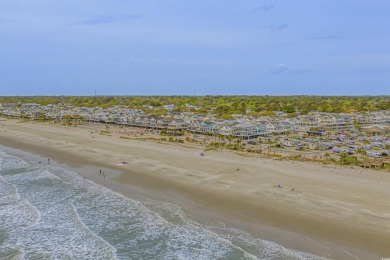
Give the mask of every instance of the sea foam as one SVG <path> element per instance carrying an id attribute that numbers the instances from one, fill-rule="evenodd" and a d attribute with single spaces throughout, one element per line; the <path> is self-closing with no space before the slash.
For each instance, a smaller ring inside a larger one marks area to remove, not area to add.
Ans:
<path id="1" fill-rule="evenodd" d="M 11 259 L 322 259 L 314 255 L 287 249 L 275 243 L 256 238 L 246 232 L 222 226 L 205 226 L 190 218 L 176 205 L 133 196 L 126 197 L 82 178 L 69 169 L 54 165 L 33 164 L 19 157 L 0 152 L 0 243 L 0 258 Z"/>

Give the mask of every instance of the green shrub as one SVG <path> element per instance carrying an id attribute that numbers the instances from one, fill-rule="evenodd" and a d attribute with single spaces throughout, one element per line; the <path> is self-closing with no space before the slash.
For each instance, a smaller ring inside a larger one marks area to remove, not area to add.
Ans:
<path id="1" fill-rule="evenodd" d="M 344 153 L 340 155 L 340 159 L 339 162 L 343 165 L 359 164 L 358 163 L 358 161 L 356 156 L 352 156 L 345 153 Z"/>

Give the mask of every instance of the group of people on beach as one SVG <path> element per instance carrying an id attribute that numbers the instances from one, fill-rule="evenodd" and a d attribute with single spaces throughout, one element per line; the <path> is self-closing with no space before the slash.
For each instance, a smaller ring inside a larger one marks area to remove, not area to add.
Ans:
<path id="1" fill-rule="evenodd" d="M 102 174 L 105 182 L 105 171 L 101 169 L 99 169 L 99 173 L 101 176 Z M 51 162 L 49 157 L 47 160 L 48 165 L 50 165 Z M 41 164 L 43 162 L 40 161 L 37 163 Z M 86 179 L 85 176 L 84 179 Z"/>
<path id="2" fill-rule="evenodd" d="M 280 185 L 274 185 L 275 188 L 279 188 L 282 189 L 283 188 L 282 184 L 278 184 Z M 295 191 L 295 188 L 293 187 L 289 190 L 291 191 Z"/>
<path id="3" fill-rule="evenodd" d="M 48 165 L 50 165 L 50 159 L 49 158 L 47 159 Z M 39 161 L 38 164 L 41 164 L 41 161 Z"/>

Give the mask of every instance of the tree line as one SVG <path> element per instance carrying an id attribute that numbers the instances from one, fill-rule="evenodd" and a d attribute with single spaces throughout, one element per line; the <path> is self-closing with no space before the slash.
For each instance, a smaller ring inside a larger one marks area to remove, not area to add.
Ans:
<path id="1" fill-rule="evenodd" d="M 197 113 L 206 113 L 211 110 L 219 116 L 225 118 L 229 118 L 234 114 L 265 115 L 273 115 L 275 110 L 285 112 L 292 117 L 298 113 L 302 114 L 306 114 L 310 111 L 315 111 L 333 113 L 361 112 L 363 113 L 390 109 L 390 96 L 11 96 L 9 97 L 0 97 L 0 103 L 15 103 L 19 105 L 26 103 L 36 103 L 41 105 L 56 104 L 71 104 L 75 106 L 86 107 L 100 107 L 105 108 L 113 106 L 119 106 L 131 108 L 139 108 L 150 114 L 162 115 L 168 111 L 162 106 L 172 104 L 176 106 L 173 111 L 177 112 L 190 111 Z"/>

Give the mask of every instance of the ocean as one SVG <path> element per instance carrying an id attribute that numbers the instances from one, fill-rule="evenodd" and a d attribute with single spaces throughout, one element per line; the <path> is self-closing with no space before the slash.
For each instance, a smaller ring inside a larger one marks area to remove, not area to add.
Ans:
<path id="1" fill-rule="evenodd" d="M 228 227 L 221 223 L 213 225 L 202 224 L 186 215 L 179 206 L 172 204 L 135 196 L 124 196 L 80 176 L 75 172 L 60 165 L 34 162 L 24 157 L 0 150 L 0 259 L 105 259 L 274 259 L 324 259 L 314 255 L 289 249 L 275 243 L 257 238 L 246 232 Z"/>

